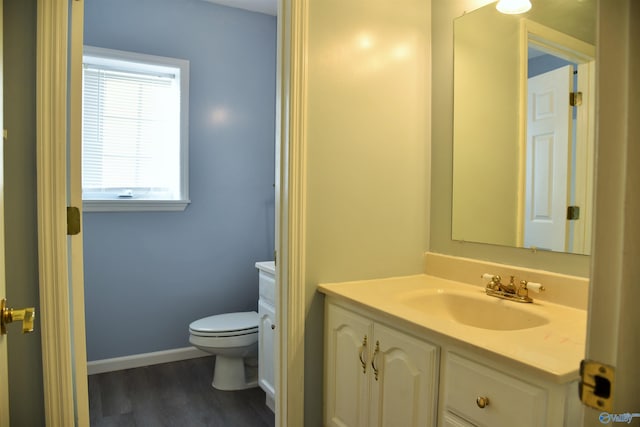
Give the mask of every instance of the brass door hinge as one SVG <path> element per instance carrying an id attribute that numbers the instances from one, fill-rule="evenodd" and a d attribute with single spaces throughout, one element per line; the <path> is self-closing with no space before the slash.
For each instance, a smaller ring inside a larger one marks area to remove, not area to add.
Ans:
<path id="1" fill-rule="evenodd" d="M 615 382 L 615 368 L 595 361 L 587 360 L 582 360 L 580 366 L 579 396 L 584 405 L 603 411 L 611 412 L 612 408 L 613 394 Z"/>
<path id="2" fill-rule="evenodd" d="M 574 92 L 570 93 L 570 106 L 578 106 L 582 105 L 582 96 L 583 96 L 582 92 Z"/>
<path id="3" fill-rule="evenodd" d="M 76 207 L 67 207 L 67 235 L 76 235 L 80 233 L 81 229 L 80 210 Z"/>
<path id="4" fill-rule="evenodd" d="M 578 206 L 568 206 L 567 209 L 567 220 L 576 220 L 580 219 L 580 207 Z"/>

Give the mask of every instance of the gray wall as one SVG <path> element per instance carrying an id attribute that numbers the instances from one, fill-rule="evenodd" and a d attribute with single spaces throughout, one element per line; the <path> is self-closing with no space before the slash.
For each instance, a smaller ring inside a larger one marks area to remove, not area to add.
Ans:
<path id="1" fill-rule="evenodd" d="M 8 131 L 8 139 L 5 144 L 4 163 L 5 230 L 7 298 L 11 307 L 35 306 L 39 314 L 37 237 L 36 188 L 35 76 L 36 68 L 36 0 L 4 0 L 4 126 Z M 44 415 L 40 332 L 41 326 L 36 315 L 35 331 L 31 334 L 21 335 L 19 325 L 9 325 L 8 346 L 11 424 L 17 426 L 35 426 L 44 425 Z"/>
<path id="2" fill-rule="evenodd" d="M 188 346 L 188 323 L 201 317 L 232 311 L 257 310 L 258 291 L 256 261 L 272 260 L 274 244 L 274 164 L 276 17 L 219 6 L 200 0 L 87 0 L 85 7 L 85 45 L 103 47 L 190 60 L 190 206 L 182 212 L 84 213 L 84 247 L 87 347 L 88 361 Z M 225 111 L 226 120 L 216 120 L 218 111 Z"/>

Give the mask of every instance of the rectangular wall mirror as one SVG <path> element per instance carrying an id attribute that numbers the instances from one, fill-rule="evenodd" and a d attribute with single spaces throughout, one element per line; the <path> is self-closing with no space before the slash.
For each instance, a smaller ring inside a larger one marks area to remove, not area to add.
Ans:
<path id="1" fill-rule="evenodd" d="M 596 0 L 532 0 L 532 10 L 522 15 L 504 15 L 497 11 L 494 3 L 465 14 L 454 21 L 454 112 L 452 238 L 456 240 L 589 255 L 593 213 L 595 58 Z"/>

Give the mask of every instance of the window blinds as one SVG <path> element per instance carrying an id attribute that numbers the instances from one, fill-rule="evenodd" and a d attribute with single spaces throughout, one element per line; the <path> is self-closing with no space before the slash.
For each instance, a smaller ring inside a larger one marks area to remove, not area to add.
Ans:
<path id="1" fill-rule="evenodd" d="M 82 180 L 83 192 L 114 193 L 114 197 L 129 197 L 152 193 L 169 193 L 179 193 L 179 168 L 180 142 L 180 96 L 179 83 L 174 75 L 120 70 L 85 63 L 83 74 L 83 168 Z"/>

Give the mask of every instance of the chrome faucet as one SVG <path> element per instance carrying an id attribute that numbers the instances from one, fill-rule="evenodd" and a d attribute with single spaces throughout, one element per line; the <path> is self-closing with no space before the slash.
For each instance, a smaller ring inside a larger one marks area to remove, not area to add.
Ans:
<path id="1" fill-rule="evenodd" d="M 481 277 L 486 280 L 488 280 L 485 290 L 487 295 L 509 300 L 524 303 L 532 303 L 533 299 L 528 294 L 530 288 L 536 292 L 543 291 L 545 290 L 543 286 L 537 283 L 529 282 L 525 280 L 521 280 L 518 285 L 516 285 L 514 276 L 510 276 L 510 282 L 506 284 L 502 283 L 500 275 L 483 274 Z"/>

